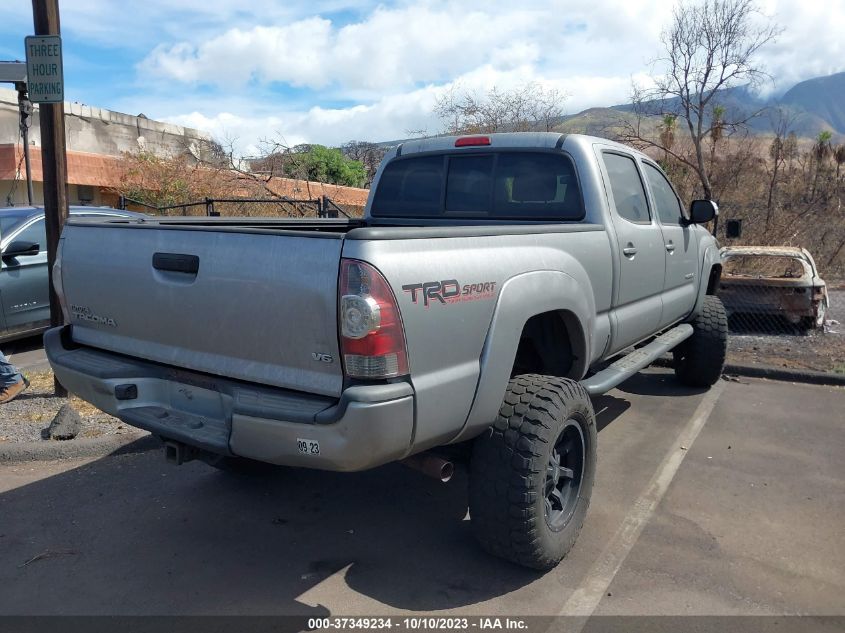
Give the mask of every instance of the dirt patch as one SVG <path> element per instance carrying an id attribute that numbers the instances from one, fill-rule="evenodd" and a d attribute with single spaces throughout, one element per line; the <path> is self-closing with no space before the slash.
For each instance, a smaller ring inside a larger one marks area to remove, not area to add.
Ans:
<path id="1" fill-rule="evenodd" d="M 0 406 L 0 442 L 19 442 L 50 441 L 43 438 L 42 433 L 62 406 L 69 403 L 79 414 L 84 422 L 78 438 L 92 438 L 107 435 L 117 435 L 133 433 L 133 429 L 117 419 L 104 413 L 95 407 L 73 395 L 69 398 L 61 398 L 54 395 L 53 373 L 48 371 L 29 374 L 30 387 L 14 400 Z"/>
<path id="2" fill-rule="evenodd" d="M 799 335 L 786 322 L 781 329 L 772 321 L 769 326 L 755 330 L 748 327 L 732 326 L 729 337 L 728 362 L 733 364 L 750 365 L 762 365 L 793 369 L 806 369 L 824 372 L 845 373 L 845 290 L 838 289 L 829 291 L 830 305 L 824 330 L 815 330 Z"/>

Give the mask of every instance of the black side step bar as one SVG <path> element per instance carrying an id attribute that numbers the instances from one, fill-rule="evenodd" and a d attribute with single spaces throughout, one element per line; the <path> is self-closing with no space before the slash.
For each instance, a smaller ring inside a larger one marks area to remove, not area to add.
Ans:
<path id="1" fill-rule="evenodd" d="M 634 351 L 619 359 L 603 370 L 582 381 L 581 384 L 590 395 L 600 395 L 615 387 L 691 336 L 694 330 L 691 324 L 680 324 L 659 336 L 647 345 Z"/>

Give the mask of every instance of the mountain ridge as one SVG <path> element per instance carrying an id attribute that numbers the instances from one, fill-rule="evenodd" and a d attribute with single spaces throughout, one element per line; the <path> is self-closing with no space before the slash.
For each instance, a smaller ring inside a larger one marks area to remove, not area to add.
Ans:
<path id="1" fill-rule="evenodd" d="M 748 113 L 766 108 L 782 108 L 793 119 L 789 130 L 804 138 L 814 138 L 822 131 L 832 132 L 835 142 L 845 142 L 845 71 L 829 75 L 815 77 L 796 83 L 779 97 L 762 98 L 745 86 L 732 87 L 721 92 L 719 102 L 730 110 L 742 110 Z M 632 104 L 619 104 L 605 107 L 594 106 L 571 115 L 565 115 L 554 121 L 554 131 L 598 135 L 618 127 L 620 123 L 620 117 L 633 121 Z M 748 125 L 751 132 L 758 135 L 769 135 L 773 133 L 774 123 L 771 117 L 764 114 L 751 120 Z M 660 121 L 658 117 L 650 117 L 646 122 L 646 132 L 655 132 Z M 377 142 L 376 144 L 386 146 L 396 145 L 410 139 Z"/>
<path id="2" fill-rule="evenodd" d="M 815 77 L 796 83 L 779 97 L 762 98 L 746 86 L 732 87 L 719 92 L 718 102 L 729 111 L 751 114 L 757 111 L 782 109 L 792 120 L 789 131 L 794 131 L 798 137 L 814 138 L 822 131 L 830 131 L 837 139 L 845 141 L 845 71 L 831 75 Z M 748 126 L 754 134 L 773 134 L 775 124 L 771 117 L 763 114 L 750 120 Z M 589 119 L 596 119 L 596 108 L 589 109 L 566 118 L 562 122 L 572 129 L 586 114 Z M 633 104 L 620 104 L 601 109 L 609 121 L 612 117 L 609 112 L 632 113 Z"/>

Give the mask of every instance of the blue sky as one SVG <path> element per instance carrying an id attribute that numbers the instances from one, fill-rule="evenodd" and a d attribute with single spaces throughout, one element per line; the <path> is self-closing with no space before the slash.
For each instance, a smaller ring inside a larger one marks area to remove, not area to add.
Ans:
<path id="1" fill-rule="evenodd" d="M 532 81 L 567 93 L 567 112 L 627 101 L 632 81 L 646 81 L 650 62 L 660 54 L 660 33 L 671 15 L 672 1 L 624 0 L 535 0 L 528 2 L 432 0 L 384 3 L 343 0 L 286 1 L 160 0 L 60 0 L 67 99 L 207 130 L 245 155 L 256 151 L 262 139 L 278 139 L 291 145 L 301 142 L 336 144 L 349 140 L 386 140 L 405 136 L 409 130 L 439 131 L 431 111 L 436 98 L 453 87 L 471 91 L 516 87 Z M 760 10 L 786 28 L 780 38 L 761 52 L 760 59 L 775 79 L 765 90 L 781 90 L 802 79 L 845 70 L 845 55 L 841 35 L 845 30 L 845 2 L 824 3 L 789 0 L 760 0 Z M 23 37 L 32 32 L 31 5 L 24 0 L 7 0 L 0 14 L 0 59 L 23 59 Z"/>

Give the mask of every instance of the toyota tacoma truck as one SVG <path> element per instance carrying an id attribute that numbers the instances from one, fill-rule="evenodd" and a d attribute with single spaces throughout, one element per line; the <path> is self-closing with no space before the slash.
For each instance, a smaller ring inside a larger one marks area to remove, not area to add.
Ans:
<path id="1" fill-rule="evenodd" d="M 177 463 L 197 457 L 225 469 L 251 460 L 295 467 L 357 472 L 400 460 L 448 478 L 449 452 L 469 454 L 469 506 L 473 530 L 486 551 L 528 567 L 548 570 L 572 548 L 587 513 L 595 474 L 597 431 L 591 396 L 607 391 L 671 349 L 677 378 L 687 386 L 708 387 L 719 379 L 725 357 L 727 321 L 716 292 L 721 269 L 719 246 L 703 225 L 718 211 L 712 201 L 694 201 L 687 212 L 660 166 L 646 155 L 604 139 L 549 133 L 513 133 L 412 140 L 390 151 L 379 168 L 362 219 L 147 218 L 70 219 L 63 232 L 53 276 L 67 325 L 46 332 L 45 349 L 57 377 L 70 391 L 119 419 L 163 438 L 167 457 Z"/>

